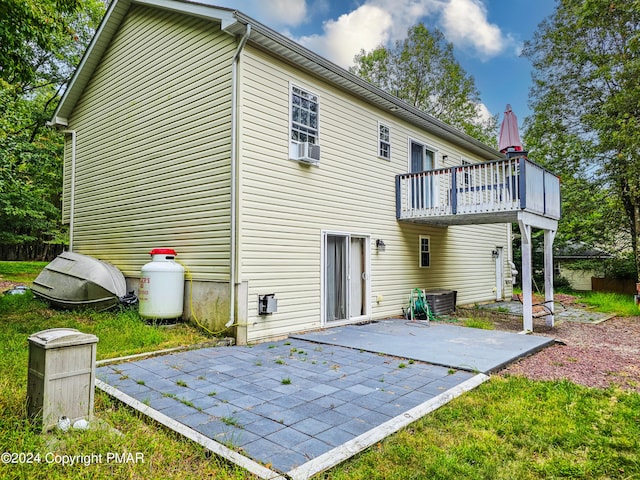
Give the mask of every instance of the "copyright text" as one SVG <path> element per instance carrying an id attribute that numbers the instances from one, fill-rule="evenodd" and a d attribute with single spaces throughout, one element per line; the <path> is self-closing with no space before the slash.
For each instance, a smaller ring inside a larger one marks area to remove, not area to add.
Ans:
<path id="1" fill-rule="evenodd" d="M 144 453 L 140 452 L 111 452 L 73 455 L 48 452 L 43 454 L 30 452 L 4 452 L 0 455 L 0 459 L 3 464 L 57 464 L 65 466 L 71 466 L 78 465 L 87 466 L 95 464 L 122 464 L 127 463 L 132 464 L 145 463 Z"/>

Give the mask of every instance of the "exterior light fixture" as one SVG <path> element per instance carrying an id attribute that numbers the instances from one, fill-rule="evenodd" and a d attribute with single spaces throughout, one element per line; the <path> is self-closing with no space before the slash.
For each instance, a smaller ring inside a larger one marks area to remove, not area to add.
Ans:
<path id="1" fill-rule="evenodd" d="M 375 244 L 378 251 L 379 252 L 383 252 L 386 250 L 386 246 L 383 240 L 381 239 L 377 239 Z"/>
<path id="2" fill-rule="evenodd" d="M 496 259 L 499 257 L 499 252 L 497 250 L 493 250 L 492 252 L 492 256 L 495 260 Z"/>

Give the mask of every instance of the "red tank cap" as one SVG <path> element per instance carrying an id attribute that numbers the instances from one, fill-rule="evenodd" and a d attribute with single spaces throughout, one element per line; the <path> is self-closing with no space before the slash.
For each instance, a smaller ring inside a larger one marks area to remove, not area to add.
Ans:
<path id="1" fill-rule="evenodd" d="M 150 255 L 171 255 L 176 256 L 177 254 L 175 250 L 166 248 L 157 248 L 151 250 Z"/>

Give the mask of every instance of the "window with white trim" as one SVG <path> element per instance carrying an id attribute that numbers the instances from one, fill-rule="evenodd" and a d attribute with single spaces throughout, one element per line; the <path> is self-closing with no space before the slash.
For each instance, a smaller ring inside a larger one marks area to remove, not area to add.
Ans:
<path id="1" fill-rule="evenodd" d="M 379 142 L 378 153 L 379 157 L 389 160 L 391 155 L 390 132 L 390 127 L 381 123 L 378 123 L 378 132 Z"/>
<path id="2" fill-rule="evenodd" d="M 294 85 L 291 85 L 291 141 L 300 143 L 307 142 L 313 144 L 318 144 L 319 126 L 319 97 L 312 93 Z"/>
<path id="3" fill-rule="evenodd" d="M 467 187 L 471 185 L 470 169 L 466 168 L 464 168 L 464 186 Z M 468 167 L 472 165 L 472 162 L 462 159 L 461 164 L 464 167 Z"/>
<path id="4" fill-rule="evenodd" d="M 430 236 L 419 236 L 420 244 L 420 267 L 425 268 L 430 266 Z"/>

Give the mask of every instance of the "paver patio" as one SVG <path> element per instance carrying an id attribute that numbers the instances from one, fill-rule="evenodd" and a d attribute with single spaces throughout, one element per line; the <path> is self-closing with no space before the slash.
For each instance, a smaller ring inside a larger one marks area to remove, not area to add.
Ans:
<path id="1" fill-rule="evenodd" d="M 410 348 L 403 357 L 373 351 L 369 348 L 352 348 L 298 338 L 249 346 L 203 348 L 118 364 L 102 366 L 97 369 L 98 386 L 129 404 L 188 433 L 191 438 L 203 437 L 225 446 L 231 460 L 242 457 L 241 464 L 264 478 L 306 478 L 335 464 L 486 380 L 486 375 L 412 359 Z M 388 324 L 394 334 L 388 333 L 386 345 L 400 347 L 420 342 L 420 350 L 429 350 L 429 345 L 411 336 L 413 329 L 399 320 Z M 351 326 L 368 338 L 384 336 L 380 324 L 360 327 Z M 500 340 L 508 342 L 524 336 L 514 335 Z M 470 329 L 451 327 L 456 335 Z M 495 338 L 496 332 L 484 332 L 485 338 Z M 528 336 L 539 349 L 539 337 Z M 339 333 L 336 328 L 324 332 Z M 468 345 L 458 345 L 468 351 Z"/>
<path id="2" fill-rule="evenodd" d="M 616 315 L 594 311 L 593 309 L 581 307 L 577 307 L 572 305 L 564 305 L 556 303 L 554 307 L 555 322 L 567 321 L 572 322 L 597 324 L 612 318 Z M 508 312 L 512 315 L 521 317 L 523 313 L 523 307 L 521 303 L 517 301 L 502 301 L 478 306 L 478 308 L 489 310 Z"/>

